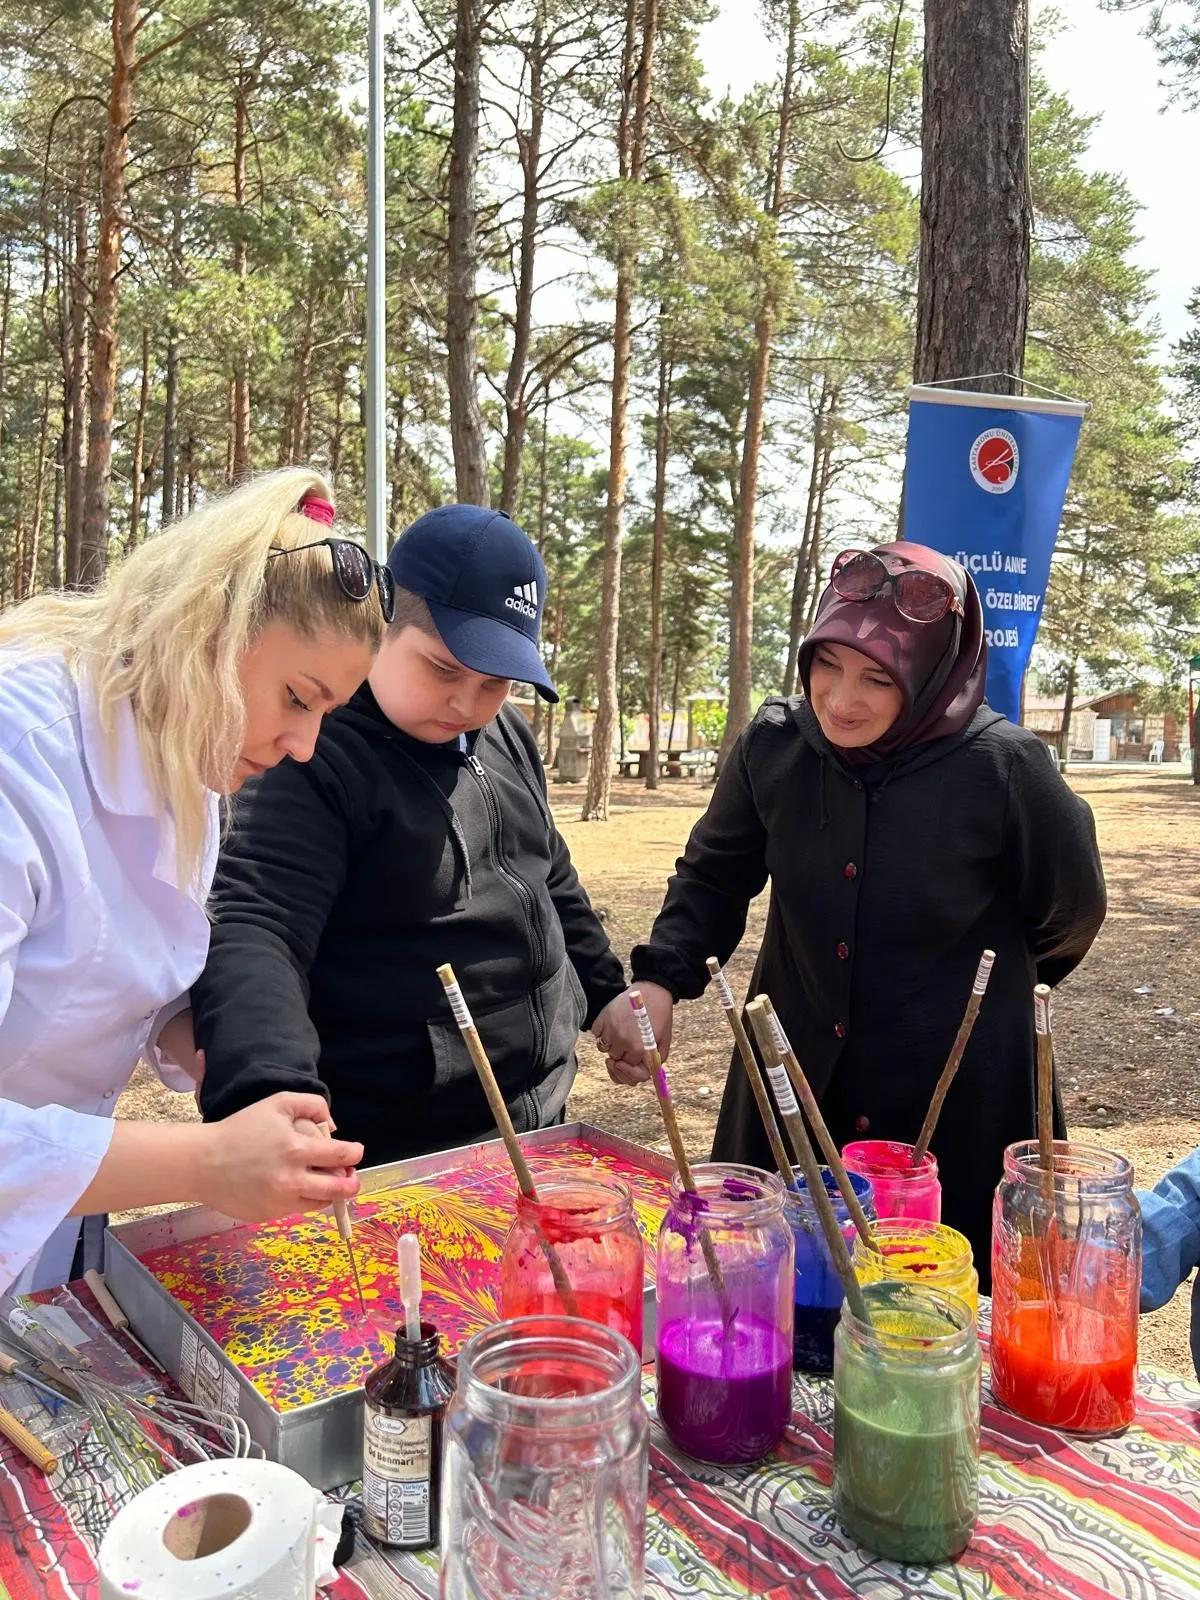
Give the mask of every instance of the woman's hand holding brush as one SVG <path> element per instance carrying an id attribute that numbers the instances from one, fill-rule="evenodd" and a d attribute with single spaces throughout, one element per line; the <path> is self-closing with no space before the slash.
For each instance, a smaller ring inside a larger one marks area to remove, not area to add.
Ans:
<path id="1" fill-rule="evenodd" d="M 650 1081 L 652 1069 L 630 1001 L 631 990 L 616 997 L 597 1017 L 592 1028 L 599 1048 L 605 1053 L 607 1070 L 612 1081 L 623 1086 L 633 1086 Z M 637 987 L 652 1026 L 661 1060 L 665 1061 L 669 1054 L 672 1032 L 674 1001 L 670 991 L 655 983 L 644 983 Z"/>

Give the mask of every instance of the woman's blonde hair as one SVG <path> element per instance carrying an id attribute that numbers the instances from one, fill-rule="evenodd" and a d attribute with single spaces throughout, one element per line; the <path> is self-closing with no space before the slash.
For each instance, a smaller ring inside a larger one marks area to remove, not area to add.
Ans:
<path id="1" fill-rule="evenodd" d="M 233 771 L 246 730 L 239 670 L 243 655 L 267 624 L 283 622 L 311 641 L 322 630 L 378 648 L 385 629 L 376 585 L 362 603 L 347 598 L 338 587 L 329 548 L 320 547 L 273 561 L 271 551 L 309 545 L 328 531 L 296 508 L 306 494 L 332 499 L 326 480 L 312 469 L 296 467 L 261 475 L 198 508 L 142 545 L 112 568 L 92 593 L 39 595 L 0 617 L 0 644 L 14 641 L 63 655 L 77 680 L 85 677 L 95 692 L 111 755 L 115 750 L 118 706 L 130 701 L 150 791 L 174 823 L 180 882 L 196 884 L 207 844 L 207 790 Z"/>

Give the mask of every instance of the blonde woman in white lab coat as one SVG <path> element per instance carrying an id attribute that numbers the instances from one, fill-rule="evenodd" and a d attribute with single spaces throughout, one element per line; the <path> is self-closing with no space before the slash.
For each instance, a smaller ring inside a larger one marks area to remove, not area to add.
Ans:
<path id="1" fill-rule="evenodd" d="M 218 846 L 218 798 L 285 757 L 309 759 L 324 712 L 347 700 L 365 676 L 392 609 L 388 574 L 338 534 L 328 488 L 320 476 L 303 468 L 268 474 L 208 503 L 134 551 L 89 595 L 38 597 L 0 616 L 0 1290 L 48 1287 L 97 1262 L 95 1228 L 81 1240 L 79 1219 L 136 1205 L 199 1202 L 248 1221 L 316 1208 L 356 1192 L 361 1145 L 317 1139 L 327 1111 L 321 1096 L 282 1092 L 220 1123 L 113 1121 L 115 1103 L 141 1056 L 175 1089 L 193 1090 L 203 1064 L 191 1045 L 187 990 L 204 965 L 210 932 L 205 908 Z"/>

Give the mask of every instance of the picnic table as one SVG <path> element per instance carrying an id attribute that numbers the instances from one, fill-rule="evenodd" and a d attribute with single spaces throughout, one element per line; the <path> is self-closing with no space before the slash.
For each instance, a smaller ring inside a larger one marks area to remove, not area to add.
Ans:
<path id="1" fill-rule="evenodd" d="M 969 1547 L 957 1561 L 933 1567 L 904 1567 L 873 1557 L 843 1534 L 832 1509 L 832 1383 L 796 1375 L 792 1424 L 782 1446 L 761 1466 L 731 1469 L 702 1466 L 679 1453 L 652 1421 L 645 1595 L 651 1600 L 690 1596 L 705 1600 L 789 1600 L 795 1596 L 888 1600 L 944 1596 L 965 1600 L 1100 1600 L 1200 1600 L 1200 1386 L 1150 1368 L 1139 1371 L 1136 1421 L 1120 1437 L 1081 1442 L 1025 1422 L 993 1404 L 985 1363 L 980 1517 Z M 68 1453 L 50 1481 L 0 1439 L 0 1600 L 97 1600 L 95 1553 L 106 1511 L 98 1461 L 85 1448 Z M 434 1600 L 437 1594 L 437 1554 L 383 1553 L 359 1535 L 350 1563 L 323 1594 L 329 1600 Z M 48 1420 L 30 1390 L 16 1379 L 0 1378 L 0 1401 L 41 1432 Z M 644 1373 L 644 1395 L 653 1418 L 653 1368 Z M 69 1290 L 96 1315 L 89 1291 L 80 1283 Z M 980 1317 L 986 1358 L 988 1306 L 984 1301 Z"/>
<path id="2" fill-rule="evenodd" d="M 658 763 L 660 776 L 681 777 L 689 773 L 701 780 L 716 769 L 717 750 L 705 748 L 660 754 Z M 648 775 L 650 762 L 648 750 L 629 751 L 617 761 L 618 774 L 623 777 L 643 779 Z"/>

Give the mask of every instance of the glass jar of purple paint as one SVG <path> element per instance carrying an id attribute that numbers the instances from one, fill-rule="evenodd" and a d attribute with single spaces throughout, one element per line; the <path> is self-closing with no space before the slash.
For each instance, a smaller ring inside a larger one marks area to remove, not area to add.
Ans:
<path id="1" fill-rule="evenodd" d="M 677 1174 L 672 1181 L 670 1204 L 659 1231 L 657 1259 L 657 1370 L 659 1419 L 675 1444 L 693 1458 L 719 1464 L 754 1462 L 768 1454 L 782 1439 L 791 1415 L 793 1332 L 794 1240 L 784 1212 L 784 1187 L 778 1176 L 747 1166 L 711 1162 L 693 1167 L 696 1191 L 686 1192 Z"/>
<path id="2" fill-rule="evenodd" d="M 833 1374 L 834 1336 L 845 1295 L 804 1176 L 798 1172 L 794 1191 L 785 1191 L 785 1212 L 795 1240 L 795 1272 L 793 1366 L 797 1369 L 821 1375 Z M 831 1169 L 820 1168 L 831 1205 L 849 1249 L 853 1251 L 857 1232 Z M 851 1185 L 869 1222 L 876 1221 L 872 1185 L 857 1173 L 849 1173 Z"/>

